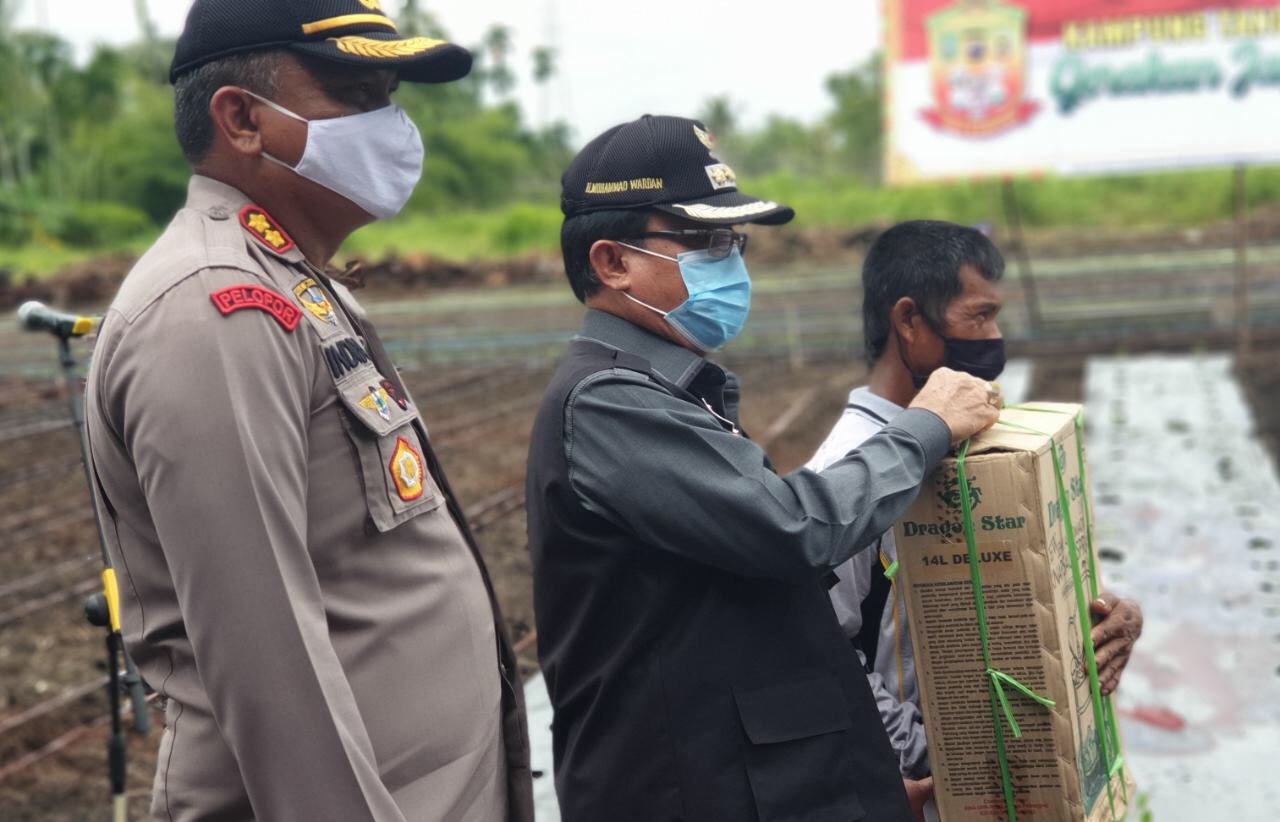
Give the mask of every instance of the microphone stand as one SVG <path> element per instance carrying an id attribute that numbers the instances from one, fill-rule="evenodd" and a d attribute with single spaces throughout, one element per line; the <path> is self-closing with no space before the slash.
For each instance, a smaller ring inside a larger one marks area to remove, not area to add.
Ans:
<path id="1" fill-rule="evenodd" d="M 124 662 L 123 686 L 128 689 L 134 716 L 135 733 L 145 735 L 150 731 L 146 686 L 124 646 L 120 630 L 118 588 L 105 542 L 84 433 L 85 417 L 76 370 L 77 363 L 71 351 L 70 335 L 55 333 L 58 340 L 60 365 L 68 392 L 68 399 L 80 449 L 82 466 L 89 490 L 103 566 L 103 590 L 90 596 L 85 603 L 86 618 L 93 625 L 105 628 L 108 678 L 107 689 L 111 718 L 111 732 L 108 742 L 108 763 L 114 822 L 127 822 L 126 788 L 127 755 L 122 720 L 120 659 Z"/>

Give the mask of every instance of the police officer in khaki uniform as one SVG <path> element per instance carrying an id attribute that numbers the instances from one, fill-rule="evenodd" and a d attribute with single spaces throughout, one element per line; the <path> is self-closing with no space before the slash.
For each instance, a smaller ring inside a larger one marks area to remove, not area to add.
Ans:
<path id="1" fill-rule="evenodd" d="M 88 378 L 88 443 L 111 556 L 120 576 L 125 640 L 146 679 L 168 702 L 151 813 L 162 820 L 395 820 L 532 820 L 528 744 L 516 668 L 484 567 L 427 438 L 427 427 L 363 311 L 324 268 L 351 230 L 400 210 L 419 178 L 423 154 L 417 129 L 389 99 L 397 81 L 444 82 L 467 74 L 472 58 L 459 46 L 421 37 L 402 38 L 374 0 L 195 0 L 173 62 L 178 139 L 195 169 L 186 206 L 126 279 L 104 321 Z"/>

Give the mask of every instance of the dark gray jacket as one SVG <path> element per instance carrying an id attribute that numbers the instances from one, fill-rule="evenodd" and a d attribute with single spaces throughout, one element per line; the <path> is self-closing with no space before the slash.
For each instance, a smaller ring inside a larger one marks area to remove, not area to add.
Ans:
<path id="1" fill-rule="evenodd" d="M 557 790 L 565 822 L 580 820 L 909 820 L 898 769 L 865 679 L 832 611 L 824 585 L 831 569 L 882 533 L 912 500 L 925 476 L 949 448 L 947 427 L 928 411 L 909 411 L 831 470 L 777 476 L 762 450 L 737 430 L 737 380 L 719 367 L 615 317 L 593 311 L 552 380 L 533 428 L 527 490 L 540 657 L 555 712 L 553 731 Z"/>

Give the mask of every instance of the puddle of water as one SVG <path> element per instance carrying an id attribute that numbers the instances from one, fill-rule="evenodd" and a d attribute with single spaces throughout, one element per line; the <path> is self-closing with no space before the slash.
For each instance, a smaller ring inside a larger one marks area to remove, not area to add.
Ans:
<path id="1" fill-rule="evenodd" d="M 559 822 L 560 813 L 554 787 L 553 756 L 551 725 L 553 713 L 545 682 L 540 674 L 527 681 L 524 688 L 531 750 L 531 767 L 534 772 L 542 774 L 534 779 L 533 786 L 535 813 L 539 822 Z"/>
<path id="2" fill-rule="evenodd" d="M 1280 792 L 1269 765 L 1280 748 L 1280 611 L 1275 605 L 1280 578 L 1268 565 L 1275 535 L 1280 534 L 1280 485 L 1269 454 L 1253 436 L 1253 421 L 1225 356 L 1154 356 L 1090 359 L 1084 376 L 1091 479 L 1107 493 L 1097 493 L 1095 544 L 1123 554 L 1123 562 L 1102 562 L 1104 585 L 1141 601 L 1146 626 L 1116 699 L 1127 758 L 1158 822 L 1194 822 L 1226 815 L 1245 820 L 1280 819 Z"/>

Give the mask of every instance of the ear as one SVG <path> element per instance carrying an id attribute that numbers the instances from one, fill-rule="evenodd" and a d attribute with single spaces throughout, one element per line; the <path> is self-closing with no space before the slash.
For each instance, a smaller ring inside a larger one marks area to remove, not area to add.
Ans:
<path id="1" fill-rule="evenodd" d="M 890 308 L 890 324 L 892 329 L 896 331 L 899 337 L 908 343 L 914 343 L 923 331 L 923 318 L 913 298 L 909 297 L 902 297 Z"/>
<path id="2" fill-rule="evenodd" d="M 628 291 L 631 286 L 631 280 L 622 246 L 614 240 L 598 240 L 590 248 L 588 259 L 597 278 L 604 287 L 616 291 Z"/>
<path id="3" fill-rule="evenodd" d="M 260 113 L 259 107 L 253 106 L 249 97 L 238 89 L 229 85 L 218 89 L 211 98 L 209 113 L 215 130 L 234 151 L 242 155 L 257 156 L 262 152 L 262 143 L 258 120 Z"/>

